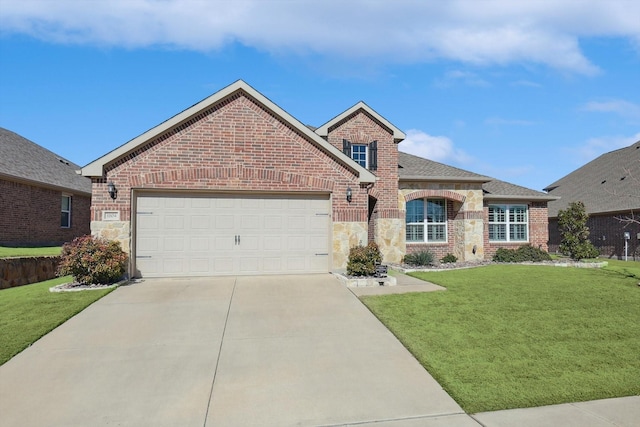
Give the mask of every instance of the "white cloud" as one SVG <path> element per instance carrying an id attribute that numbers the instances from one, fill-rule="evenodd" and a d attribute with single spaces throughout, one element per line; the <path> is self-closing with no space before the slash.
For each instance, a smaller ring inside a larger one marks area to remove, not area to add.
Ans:
<path id="1" fill-rule="evenodd" d="M 435 82 L 435 86 L 443 88 L 449 87 L 459 82 L 463 84 L 468 86 L 483 87 L 489 87 L 490 83 L 479 76 L 473 72 L 457 70 L 453 70 L 446 72 L 444 76 Z"/>
<path id="2" fill-rule="evenodd" d="M 467 63 L 486 65 L 518 63 L 535 63 L 573 72 L 592 74 L 599 70 L 581 51 L 578 40 L 583 37 L 624 37 L 640 45 L 640 25 L 636 22 L 640 12 L 640 2 L 629 0 L 557 0 L 553 1 L 473 0 L 407 0 L 385 1 L 354 0 L 292 1 L 241 0 L 229 1 L 175 0 L 3 0 L 0 10 L 0 31 L 4 34 L 23 33 L 52 42 L 122 46 L 130 48 L 158 46 L 206 51 L 219 49 L 234 42 L 273 53 L 316 54 L 346 58 L 404 62 L 419 62 L 442 58 Z"/>
<path id="3" fill-rule="evenodd" d="M 400 151 L 438 162 L 452 162 L 460 164 L 467 164 L 471 162 L 472 158 L 462 150 L 455 148 L 452 140 L 444 136 L 433 136 L 416 129 L 411 129 L 406 132 L 406 139 L 400 143 L 399 148 Z"/>
<path id="4" fill-rule="evenodd" d="M 583 111 L 596 112 L 604 112 L 618 114 L 618 115 L 632 119 L 640 119 L 640 105 L 623 100 L 615 99 L 617 100 L 599 101 L 595 101 L 589 102 L 582 107 Z"/>
<path id="5" fill-rule="evenodd" d="M 627 147 L 640 140 L 640 132 L 639 132 L 631 136 L 607 136 L 588 139 L 582 146 L 570 151 L 577 156 L 574 163 L 582 164 L 586 163 L 605 153 L 621 148 Z"/>
<path id="6" fill-rule="evenodd" d="M 519 80 L 514 82 L 513 83 L 512 81 L 511 86 L 521 87 L 540 88 L 542 87 L 542 85 L 538 83 L 525 80 Z"/>

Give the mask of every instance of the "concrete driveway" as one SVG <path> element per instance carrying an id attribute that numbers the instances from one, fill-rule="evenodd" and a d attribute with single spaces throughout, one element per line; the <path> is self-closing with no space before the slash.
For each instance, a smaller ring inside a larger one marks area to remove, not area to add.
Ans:
<path id="1" fill-rule="evenodd" d="M 183 279 L 150 279 L 118 289 L 73 318 L 0 367 L 0 426 L 11 426 L 258 426 L 374 424 L 378 426 L 478 426 L 441 388 L 386 328 L 361 304 L 353 294 L 330 275 L 243 277 Z"/>

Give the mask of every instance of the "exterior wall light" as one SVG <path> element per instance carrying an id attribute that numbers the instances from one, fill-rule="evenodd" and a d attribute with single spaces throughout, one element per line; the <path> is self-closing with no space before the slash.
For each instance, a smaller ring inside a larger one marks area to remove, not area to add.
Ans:
<path id="1" fill-rule="evenodd" d="M 349 186 L 346 191 L 346 198 L 347 202 L 351 203 L 352 199 L 352 190 Z"/>
<path id="2" fill-rule="evenodd" d="M 114 200 L 118 197 L 117 196 L 118 191 L 114 183 L 113 182 L 109 182 L 107 186 L 107 190 L 111 198 Z"/>

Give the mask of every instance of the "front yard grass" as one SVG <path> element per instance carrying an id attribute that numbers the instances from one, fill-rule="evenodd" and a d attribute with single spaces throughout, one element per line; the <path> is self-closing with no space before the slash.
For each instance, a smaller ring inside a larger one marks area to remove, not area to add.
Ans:
<path id="1" fill-rule="evenodd" d="M 59 284 L 71 282 L 71 275 L 34 284 L 0 290 L 0 365 L 1 365 L 46 334 L 100 298 L 111 292 L 113 288 L 102 290 L 50 293 L 49 288 Z"/>
<path id="2" fill-rule="evenodd" d="M 614 263 L 605 269 L 561 268 L 551 266 L 495 265 L 472 269 L 436 272 L 412 273 L 417 277 L 446 287 L 448 291 L 364 297 L 363 302 L 399 339 L 457 402 L 469 413 L 583 401 L 640 394 L 640 286 L 640 263 Z"/>
<path id="3" fill-rule="evenodd" d="M 13 257 L 28 257 L 43 256 L 60 255 L 62 249 L 60 246 L 50 247 L 17 248 L 11 247 L 6 247 L 0 246 L 0 258 Z"/>

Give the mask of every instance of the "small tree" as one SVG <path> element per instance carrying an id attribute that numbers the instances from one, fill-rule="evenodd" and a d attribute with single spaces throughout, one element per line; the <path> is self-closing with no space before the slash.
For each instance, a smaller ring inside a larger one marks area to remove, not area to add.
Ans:
<path id="1" fill-rule="evenodd" d="M 586 258 L 594 258 L 599 255 L 598 251 L 588 239 L 589 234 L 589 230 L 586 224 L 588 219 L 584 204 L 580 200 L 569 204 L 567 210 L 560 210 L 558 214 L 558 222 L 559 230 L 561 235 L 560 252 L 568 256 L 574 260 L 578 260 Z"/>

